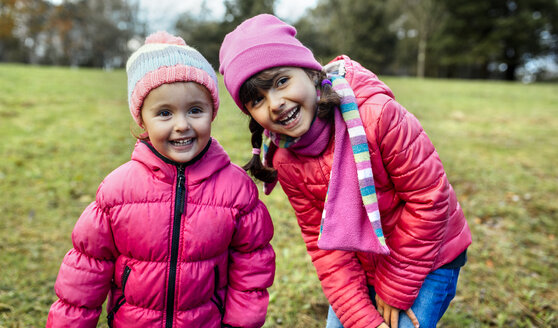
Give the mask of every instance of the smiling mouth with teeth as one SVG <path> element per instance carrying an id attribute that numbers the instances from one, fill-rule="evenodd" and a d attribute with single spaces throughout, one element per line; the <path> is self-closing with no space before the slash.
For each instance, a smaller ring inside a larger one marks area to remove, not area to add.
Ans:
<path id="1" fill-rule="evenodd" d="M 170 143 L 176 146 L 184 146 L 192 144 L 194 140 L 194 138 L 187 138 L 189 139 L 174 140 L 170 141 Z"/>
<path id="2" fill-rule="evenodd" d="M 296 107 L 295 109 L 291 111 L 285 119 L 277 121 L 282 125 L 286 125 L 285 126 L 293 122 L 297 117 L 300 111 L 300 107 Z"/>

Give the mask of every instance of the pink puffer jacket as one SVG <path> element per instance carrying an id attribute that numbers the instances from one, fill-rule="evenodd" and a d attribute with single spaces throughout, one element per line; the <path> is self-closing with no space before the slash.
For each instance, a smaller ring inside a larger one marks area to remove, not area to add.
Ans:
<path id="1" fill-rule="evenodd" d="M 268 303 L 268 293 L 266 289 L 272 285 L 275 268 L 275 255 L 270 243 L 273 233 L 272 221 L 265 206 L 259 199 L 256 186 L 242 169 L 231 163 L 228 156 L 215 139 L 210 144 L 201 155 L 186 166 L 178 166 L 162 157 L 146 142 L 137 142 L 131 160 L 111 173 L 99 187 L 96 200 L 86 208 L 77 223 L 72 234 L 74 248 L 68 252 L 63 261 L 55 285 L 55 290 L 59 299 L 51 306 L 46 327 L 95 327 L 108 292 L 109 298 L 107 310 L 111 314 L 114 327 L 220 327 L 222 323 L 238 327 L 258 327 L 264 324 Z"/>
<path id="2" fill-rule="evenodd" d="M 391 252 L 389 256 L 384 256 L 362 253 L 320 250 L 317 245 L 323 207 L 327 191 L 333 158 L 333 141 L 323 154 L 317 157 L 300 156 L 286 149 L 278 149 L 272 162 L 278 171 L 279 180 L 295 211 L 302 235 L 322 285 L 325 295 L 345 327 L 375 327 L 384 321 L 373 306 L 368 293 L 367 284 L 373 285 L 378 295 L 387 303 L 400 309 L 407 309 L 412 305 L 427 274 L 453 260 L 471 244 L 470 231 L 453 189 L 449 183 L 437 152 L 416 118 L 394 100 L 392 92 L 375 75 L 347 57 L 342 55 L 334 60 L 345 60 L 346 78 L 354 91 L 368 141 L 384 235 Z"/>

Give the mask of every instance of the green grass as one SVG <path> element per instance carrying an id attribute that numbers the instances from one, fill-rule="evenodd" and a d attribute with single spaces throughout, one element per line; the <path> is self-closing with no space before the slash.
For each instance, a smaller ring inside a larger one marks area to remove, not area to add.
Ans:
<path id="1" fill-rule="evenodd" d="M 558 84 L 523 85 L 514 83 L 396 78 L 384 78 L 396 95 L 396 99 L 418 117 L 436 146 L 467 217 L 473 233 L 473 243 L 469 250 L 469 261 L 462 271 L 457 295 L 439 327 L 558 327 L 558 164 Z M 0 65 L 0 211 L 0 327 L 43 327 L 50 305 L 55 299 L 53 286 L 62 257 L 71 246 L 70 234 L 75 222 L 86 205 L 93 200 L 100 181 L 112 170 L 129 159 L 134 142 L 130 129 L 133 125 L 127 106 L 125 73 L 121 71 L 106 72 L 97 70 L 11 65 Z M 281 190 L 277 188 L 271 196 L 262 196 L 274 218 L 276 234 L 272 242 L 277 254 L 277 271 L 274 285 L 270 290 L 271 298 L 266 327 L 324 327 L 327 305 L 313 267 L 306 252 L 293 212 Z M 221 85 L 222 106 L 213 127 L 213 134 L 227 150 L 234 162 L 242 164 L 249 159 L 250 148 L 246 117 L 240 114 Z M 98 326 L 107 325 L 103 316 Z"/>

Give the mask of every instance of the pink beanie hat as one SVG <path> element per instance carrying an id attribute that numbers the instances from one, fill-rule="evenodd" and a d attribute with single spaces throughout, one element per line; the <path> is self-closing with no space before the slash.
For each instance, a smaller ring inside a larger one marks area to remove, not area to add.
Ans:
<path id="1" fill-rule="evenodd" d="M 195 82 L 206 87 L 211 95 L 213 103 L 213 120 L 216 116 L 219 106 L 218 83 L 215 72 L 210 63 L 195 49 L 186 45 L 184 39 L 172 35 L 166 32 L 157 32 L 147 37 L 144 45 L 134 52 L 127 61 L 126 68 L 128 80 L 128 97 L 130 112 L 137 124 L 141 126 L 141 110 L 144 100 L 152 90 L 164 84 L 178 82 Z"/>
<path id="2" fill-rule="evenodd" d="M 240 87 L 251 77 L 264 70 L 275 67 L 288 66 L 322 70 L 322 66 L 316 60 L 311 51 L 295 38 L 296 29 L 272 15 L 266 14 L 261 14 L 246 20 L 225 36 L 219 52 L 220 66 L 219 71 L 224 77 L 225 85 L 238 107 L 245 112 L 244 104 L 240 103 L 239 94 Z"/>

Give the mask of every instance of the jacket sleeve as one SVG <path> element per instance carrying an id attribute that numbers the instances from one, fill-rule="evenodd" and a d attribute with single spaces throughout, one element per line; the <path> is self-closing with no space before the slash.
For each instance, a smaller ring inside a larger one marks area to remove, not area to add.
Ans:
<path id="1" fill-rule="evenodd" d="M 228 286 L 225 303 L 225 311 L 223 323 L 234 327 L 260 327 L 264 325 L 269 299 L 268 288 L 272 285 L 275 273 L 275 254 L 270 242 L 273 236 L 273 225 L 268 211 L 264 204 L 259 200 L 257 188 L 253 184 L 252 189 L 252 198 L 247 210 L 243 211 L 238 221 L 229 252 L 230 253 L 228 277 Z"/>
<path id="2" fill-rule="evenodd" d="M 442 243 L 448 219 L 449 201 L 449 184 L 440 159 L 432 143 L 416 118 L 391 98 L 384 102 L 379 118 L 377 131 L 365 131 L 368 133 L 378 133 L 379 147 L 384 165 L 398 197 L 405 202 L 386 241 L 390 249 L 390 255 L 381 257 L 378 261 L 375 276 L 375 291 L 387 303 L 399 309 L 406 310 L 413 304 L 425 278 L 431 271 Z"/>
<path id="3" fill-rule="evenodd" d="M 288 196 L 297 218 L 306 247 L 314 266 L 326 297 L 345 328 L 376 327 L 384 321 L 372 303 L 369 294 L 364 270 L 354 252 L 320 250 L 317 245 L 321 219 L 321 208 L 324 204 L 319 205 L 317 199 L 303 186 L 298 186 L 296 181 L 304 181 L 294 176 L 292 170 L 287 171 L 279 169 L 279 180 L 283 189 Z"/>
<path id="4" fill-rule="evenodd" d="M 113 275 L 115 255 L 116 253 L 108 218 L 96 202 L 92 202 L 84 211 L 76 224 L 72 233 L 73 248 L 64 257 L 54 286 L 56 294 L 59 299 L 51 306 L 47 320 L 46 327 L 96 327 L 102 305 L 106 298 Z"/>

